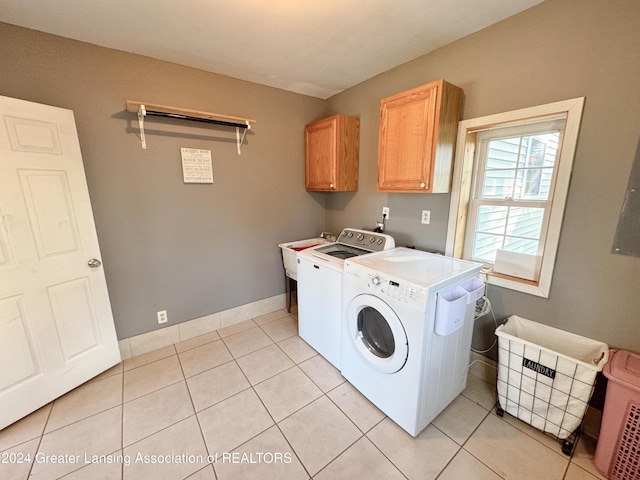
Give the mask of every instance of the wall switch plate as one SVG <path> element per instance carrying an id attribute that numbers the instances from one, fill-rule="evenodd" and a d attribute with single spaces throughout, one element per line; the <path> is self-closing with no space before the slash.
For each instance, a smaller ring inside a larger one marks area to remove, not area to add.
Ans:
<path id="1" fill-rule="evenodd" d="M 165 310 L 161 311 L 158 311 L 157 314 L 157 320 L 158 324 L 160 324 L 167 323 L 168 319 L 167 311 Z"/>
<path id="2" fill-rule="evenodd" d="M 383 207 L 382 211 L 383 217 L 384 218 L 389 219 L 389 207 Z"/>
<path id="3" fill-rule="evenodd" d="M 430 210 L 422 210 L 421 223 L 424 224 L 430 224 Z"/>

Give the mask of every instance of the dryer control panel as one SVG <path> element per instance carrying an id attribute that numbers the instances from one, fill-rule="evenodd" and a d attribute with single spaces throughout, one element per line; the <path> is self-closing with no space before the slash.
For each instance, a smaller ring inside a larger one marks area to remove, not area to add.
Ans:
<path id="1" fill-rule="evenodd" d="M 402 279 L 391 277 L 382 273 L 357 266 L 353 266 L 356 268 L 350 268 L 347 274 L 345 269 L 345 276 L 349 276 L 349 281 L 355 281 L 364 289 L 368 292 L 384 300 L 400 302 L 420 311 L 425 311 L 427 302 L 428 288 L 415 284 Z"/>
<path id="2" fill-rule="evenodd" d="M 419 305 L 422 302 L 426 302 L 427 289 L 407 282 L 402 282 L 386 278 L 380 274 L 369 274 L 370 281 L 368 283 L 383 296 L 392 298 L 397 301 L 405 303 L 410 303 Z"/>

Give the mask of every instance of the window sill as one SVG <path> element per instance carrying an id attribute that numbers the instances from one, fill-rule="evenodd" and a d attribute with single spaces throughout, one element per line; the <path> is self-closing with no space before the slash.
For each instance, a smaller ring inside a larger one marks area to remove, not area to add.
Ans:
<path id="1" fill-rule="evenodd" d="M 493 285 L 545 298 L 548 298 L 549 294 L 549 288 L 545 289 L 540 281 L 532 281 L 495 272 L 489 267 L 482 270 L 480 279 L 489 285 Z"/>

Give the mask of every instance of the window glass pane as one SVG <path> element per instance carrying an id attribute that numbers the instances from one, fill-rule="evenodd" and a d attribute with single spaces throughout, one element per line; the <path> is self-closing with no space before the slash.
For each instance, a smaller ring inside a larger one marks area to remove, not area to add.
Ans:
<path id="1" fill-rule="evenodd" d="M 474 240 L 472 258 L 482 262 L 494 264 L 497 250 L 501 249 L 509 251 L 537 255 L 544 216 L 544 208 L 531 208 L 508 206 L 495 206 L 481 205 L 478 210 Z"/>
<path id="2" fill-rule="evenodd" d="M 517 170 L 500 169 L 502 170 L 486 170 L 483 181 L 481 198 L 488 199 L 496 199 L 509 198 L 515 196 L 515 189 L 517 181 L 516 176 Z"/>
<path id="3" fill-rule="evenodd" d="M 533 208 L 509 207 L 509 215 L 506 232 L 506 236 L 516 239 L 520 238 L 524 240 L 538 240 L 540 236 L 544 214 L 544 208 Z M 521 252 L 522 250 L 510 248 L 507 250 Z"/>
<path id="4" fill-rule="evenodd" d="M 483 233 L 491 233 L 504 234 L 505 230 L 508 212 L 508 207 L 504 206 L 488 206 L 484 205 L 479 207 L 477 223 L 476 228 L 476 232 Z"/>
<path id="5" fill-rule="evenodd" d="M 547 200 L 550 194 L 556 158 L 558 151 L 559 131 L 548 133 L 513 137 L 509 138 L 493 139 L 488 142 L 485 169 L 482 178 L 481 191 L 478 198 L 491 199 L 509 198 L 529 200 Z"/>
<path id="6" fill-rule="evenodd" d="M 500 235 L 491 235 L 480 233 L 478 233 L 475 238 L 472 259 L 487 264 L 494 264 L 496 256 L 497 250 L 502 249 L 504 241 L 504 236 Z"/>
<path id="7" fill-rule="evenodd" d="M 513 169 L 517 167 L 518 155 L 520 151 L 520 137 L 506 139 L 494 140 L 489 143 L 488 147 L 486 169 L 501 169 L 505 168 L 509 169 Z"/>

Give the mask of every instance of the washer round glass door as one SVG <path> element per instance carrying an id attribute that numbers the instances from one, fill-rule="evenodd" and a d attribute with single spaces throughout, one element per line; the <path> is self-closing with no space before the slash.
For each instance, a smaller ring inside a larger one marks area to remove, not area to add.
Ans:
<path id="1" fill-rule="evenodd" d="M 347 312 L 347 324 L 351 343 L 362 357 L 370 366 L 383 373 L 394 373 L 400 370 L 406 362 L 408 352 L 407 337 L 402 323 L 391 307 L 379 298 L 368 294 L 357 295 L 350 303 Z"/>

